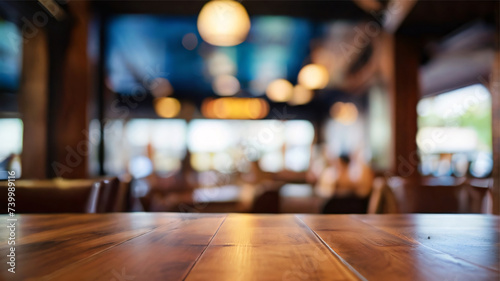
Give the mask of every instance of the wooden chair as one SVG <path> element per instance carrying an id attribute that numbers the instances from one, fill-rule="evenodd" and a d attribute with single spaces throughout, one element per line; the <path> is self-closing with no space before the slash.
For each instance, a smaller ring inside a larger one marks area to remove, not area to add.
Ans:
<path id="1" fill-rule="evenodd" d="M 363 214 L 367 213 L 368 204 L 369 202 L 369 198 L 361 198 L 351 197 L 339 198 L 334 196 L 328 200 L 324 205 L 322 209 L 322 214 Z"/>
<path id="2" fill-rule="evenodd" d="M 251 213 L 280 213 L 280 209 L 281 201 L 280 192 L 281 188 L 284 184 L 284 182 L 277 181 L 275 182 L 271 181 L 269 182 L 261 183 L 256 187 L 252 204 L 251 209 Z"/>
<path id="3" fill-rule="evenodd" d="M 97 213 L 114 212 L 120 212 L 127 211 L 129 207 L 130 191 L 130 187 L 131 177 L 121 177 L 121 180 L 117 177 L 106 177 L 98 179 L 101 183 L 102 188 L 99 193 L 99 199 L 97 205 Z"/>
<path id="4" fill-rule="evenodd" d="M 101 187 L 97 204 L 97 213 L 111 212 L 115 211 L 115 207 L 118 203 L 119 200 L 118 195 L 120 184 L 119 180 L 115 177 L 105 178 L 100 179 Z"/>
<path id="5" fill-rule="evenodd" d="M 464 213 L 468 212 L 467 203 L 466 185 L 463 183 L 456 183 L 452 185 L 424 185 L 417 187 L 414 197 L 416 201 L 416 208 L 415 212 L 420 213 Z"/>
<path id="6" fill-rule="evenodd" d="M 368 205 L 368 214 L 378 214 L 399 213 L 399 209 L 396 197 L 392 190 L 388 185 L 384 177 L 379 177 L 374 179 L 373 188 L 370 197 Z"/>
<path id="7" fill-rule="evenodd" d="M 100 181 L 86 180 L 67 180 L 58 179 L 54 180 L 15 180 L 15 213 L 95 213 L 97 209 L 97 203 L 101 185 Z M 8 182 L 4 181 L 0 183 L 0 189 L 4 190 L 0 193 L 0 202 L 6 207 L 1 209 L 3 214 L 7 212 L 8 194 L 7 190 L 8 186 Z"/>
<path id="8" fill-rule="evenodd" d="M 422 179 L 423 183 L 419 182 L 415 182 L 403 178 L 393 177 L 388 180 L 389 186 L 393 190 L 399 206 L 399 210 L 404 213 L 464 213 L 468 212 L 466 187 L 464 179 L 454 179 L 450 182 L 439 179 L 432 179 L 430 180 Z"/>
<path id="9" fill-rule="evenodd" d="M 252 209 L 251 213 L 279 213 L 280 211 L 280 197 L 279 190 L 266 190 L 259 194 L 255 199 L 253 203 Z"/>
<path id="10" fill-rule="evenodd" d="M 486 179 L 472 179 L 468 180 L 466 187 L 468 198 L 468 211 L 472 213 L 489 213 L 490 206 L 489 197 L 489 192 L 492 188 L 493 184 L 493 178 L 488 178 Z"/>
<path id="11" fill-rule="evenodd" d="M 119 176 L 120 185 L 118 195 L 118 199 L 115 206 L 115 211 L 120 212 L 124 212 L 131 211 L 131 185 L 132 177 L 129 175 L 125 175 L 120 177 Z"/>

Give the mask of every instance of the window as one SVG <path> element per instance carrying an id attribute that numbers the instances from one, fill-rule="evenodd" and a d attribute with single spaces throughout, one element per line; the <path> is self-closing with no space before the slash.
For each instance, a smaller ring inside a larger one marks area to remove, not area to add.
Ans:
<path id="1" fill-rule="evenodd" d="M 154 171 L 158 173 L 166 173 L 180 169 L 181 161 L 184 158 L 186 146 L 185 142 L 186 128 L 186 122 L 182 120 L 171 119 L 167 120 L 159 119 L 133 119 L 127 122 L 120 120 L 111 120 L 107 122 L 104 132 L 105 142 L 105 171 L 109 174 L 118 175 L 128 171 L 135 177 L 140 178 L 150 174 Z"/>
<path id="2" fill-rule="evenodd" d="M 417 110 L 418 114 L 418 127 L 417 142 L 421 155 L 422 162 L 421 171 L 423 175 L 445 176 L 449 175 L 464 176 L 467 172 L 476 177 L 485 177 L 491 173 L 493 163 L 492 158 L 491 95 L 483 85 L 476 84 L 432 97 L 422 99 L 418 104 Z"/>
<path id="3" fill-rule="evenodd" d="M 20 40 L 21 36 L 19 30 L 16 25 L 7 21 L 3 21 L 0 17 L 0 38 L 3 38 L 0 41 L 0 94 L 13 94 L 17 92 L 19 85 L 21 67 L 22 41 Z"/>
<path id="4" fill-rule="evenodd" d="M 22 42 L 20 32 L 16 25 L 0 18 L 0 114 L 0 179 L 7 179 L 7 170 L 15 170 L 17 178 L 21 175 L 20 156 L 22 150 L 23 128 L 23 123 L 20 119 L 12 117 L 18 117 L 18 108 L 17 95 L 19 84 L 21 70 L 22 48 Z"/>
<path id="5" fill-rule="evenodd" d="M 183 120 L 145 119 L 133 119 L 127 122 L 122 120 L 112 120 L 108 121 L 104 131 L 105 141 L 105 169 L 108 174 L 118 175 L 127 172 L 138 178 L 146 176 L 152 173 L 169 173 L 180 169 L 187 150 L 189 150 L 193 168 L 198 171 L 205 171 L 214 170 L 225 173 L 244 171 L 249 161 L 257 161 L 262 171 L 277 172 L 285 169 L 293 171 L 306 171 L 309 166 L 311 147 L 314 136 L 314 127 L 309 121 L 301 120 L 286 121 L 272 120 L 215 120 L 201 119 L 193 120 L 189 123 Z"/>
<path id="6" fill-rule="evenodd" d="M 213 169 L 223 172 L 229 172 L 235 170 L 245 170 L 244 164 L 250 161 L 258 161 L 261 169 L 270 172 L 277 172 L 285 169 L 293 171 L 304 171 L 308 169 L 309 165 L 311 147 L 314 136 L 314 128 L 310 122 L 303 120 L 286 121 L 272 120 L 194 120 L 189 124 L 188 143 L 188 148 L 192 152 L 194 168 L 201 171 Z"/>
<path id="7" fill-rule="evenodd" d="M 7 171 L 12 170 L 16 171 L 16 177 L 20 177 L 21 173 L 20 164 L 20 159 L 19 157 L 22 151 L 23 125 L 21 119 L 13 118 L 0 118 L 0 139 L 2 144 L 0 146 L 0 179 L 7 179 Z"/>

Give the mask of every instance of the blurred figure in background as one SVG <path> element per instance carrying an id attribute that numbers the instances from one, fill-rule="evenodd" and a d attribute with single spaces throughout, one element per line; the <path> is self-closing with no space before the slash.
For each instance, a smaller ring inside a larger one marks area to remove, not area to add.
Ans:
<path id="1" fill-rule="evenodd" d="M 343 154 L 329 163 L 329 166 L 326 167 L 321 174 L 316 187 L 318 193 L 321 197 L 330 198 L 325 207 L 324 212 L 331 213 L 362 213 L 366 212 L 369 196 L 371 192 L 373 183 L 374 175 L 371 169 L 362 159 L 358 152 L 353 159 L 348 154 Z"/>
<path id="2" fill-rule="evenodd" d="M 149 192 L 143 197 L 141 197 L 141 202 L 146 211 L 179 211 L 179 205 L 184 204 L 192 204 L 192 194 L 194 189 L 197 188 L 197 174 L 191 165 L 191 154 L 186 150 L 186 154 L 182 162 L 179 170 L 167 176 L 160 176 L 153 174 L 147 178 L 150 188 Z"/>

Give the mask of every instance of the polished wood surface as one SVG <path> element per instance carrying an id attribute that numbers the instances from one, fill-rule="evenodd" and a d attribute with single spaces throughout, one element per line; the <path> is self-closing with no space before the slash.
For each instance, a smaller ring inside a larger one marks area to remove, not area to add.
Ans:
<path id="1" fill-rule="evenodd" d="M 405 215 L 277 215 L 154 213 L 134 213 L 130 214 L 72 214 L 50 215 L 18 215 L 16 247 L 16 274 L 9 273 L 5 268 L 0 273 L 0 280 L 441 280 L 496 280 L 500 279 L 499 254 L 500 217 L 496 216 L 478 215 L 441 215 L 427 214 Z M 8 228 L 4 227 L 0 229 L 0 252 L 7 253 Z M 0 263 L 6 265 L 6 254 L 1 254 Z"/>

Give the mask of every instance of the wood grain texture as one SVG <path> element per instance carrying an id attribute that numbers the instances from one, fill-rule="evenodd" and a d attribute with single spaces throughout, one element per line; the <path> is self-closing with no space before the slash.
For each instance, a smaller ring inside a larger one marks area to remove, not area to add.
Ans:
<path id="1" fill-rule="evenodd" d="M 499 280 L 499 230 L 500 220 L 499 216 L 474 215 L 282 215 L 163 213 L 122 213 L 111 214 L 18 215 L 16 249 L 16 275 L 11 274 L 4 268 L 0 273 L 0 280 L 129 280 L 366 280 Z M 6 264 L 8 228 L 2 227 L 0 231 L 0 263 Z M 5 222 L 7 216 L 0 216 Z"/>
<path id="2" fill-rule="evenodd" d="M 340 256 L 363 276 L 370 280 L 386 280 L 390 278 L 396 280 L 498 280 L 500 274 L 497 270 L 478 265 L 485 260 L 481 258 L 474 263 L 456 257 L 440 250 L 440 247 L 433 247 L 425 245 L 414 239 L 410 239 L 404 234 L 398 235 L 401 227 L 404 232 L 404 224 L 418 223 L 413 227 L 434 230 L 432 237 L 446 236 L 453 241 L 454 237 L 461 236 L 456 232 L 448 232 L 448 228 L 439 228 L 436 224 L 429 226 L 425 224 L 432 222 L 424 220 L 419 223 L 419 218 L 425 218 L 425 215 L 392 215 L 376 216 L 358 215 L 316 216 L 299 216 L 336 253 Z M 458 252 L 462 251 L 466 256 L 471 250 L 460 243 L 458 237 L 454 242 L 447 245 L 436 242 L 441 246 L 449 249 L 453 248 Z M 468 231 L 466 225 L 459 222 L 463 216 L 456 216 L 450 224 L 458 228 L 463 227 L 464 231 Z M 490 251 L 498 253 L 498 244 L 492 240 L 483 242 Z M 393 225 L 386 228 L 376 227 L 370 224 L 385 224 L 392 221 Z M 481 227 L 486 231 L 495 231 L 492 224 Z M 471 237 L 478 243 L 482 243 L 479 237 Z M 421 241 L 429 237 L 421 233 Z M 436 216 L 436 222 L 443 219 Z"/>
<path id="3" fill-rule="evenodd" d="M 358 219 L 362 221 L 406 240 L 412 241 L 433 249 L 450 255 L 454 257 L 483 267 L 487 267 L 493 270 L 500 271 L 500 265 L 499 243 L 500 231 L 500 219 L 496 216 L 489 216 L 470 214 L 457 216 L 449 214 L 419 214 L 418 216 L 414 215 L 406 215 L 390 216 L 383 220 L 374 216 L 354 216 Z"/>
<path id="4" fill-rule="evenodd" d="M 17 258 L 16 265 L 16 280 L 23 280 L 28 277 L 36 279 L 59 269 L 106 250 L 118 244 L 151 231 L 169 221 L 157 219 L 151 220 L 152 216 L 147 214 L 134 214 L 129 216 L 111 215 L 102 216 L 92 215 L 39 215 L 19 216 L 16 243 L 16 254 Z M 7 228 L 3 226 L 0 230 L 1 241 L 0 246 L 0 253 L 6 253 L 10 247 L 4 239 L 8 237 Z M 5 270 L 1 270 L 0 277 L 7 278 L 12 275 Z M 7 260 L 6 254 L 1 254 L 0 259 L 1 264 L 6 264 Z"/>
<path id="5" fill-rule="evenodd" d="M 80 261 L 46 276 L 44 280 L 158 280 L 182 280 L 206 247 L 225 218 L 225 215 L 200 215 L 178 214 L 157 214 L 143 218 L 156 226 L 154 230 L 119 244 L 99 254 Z M 131 224 L 140 223 L 139 220 L 130 220 Z"/>
<path id="6" fill-rule="evenodd" d="M 328 251 L 317 237 L 299 220 L 293 215 L 259 215 L 229 214 L 212 242 L 188 276 L 187 280 L 207 280 L 208 275 L 213 280 L 347 280 L 358 280 L 357 276 L 345 265 Z"/>

